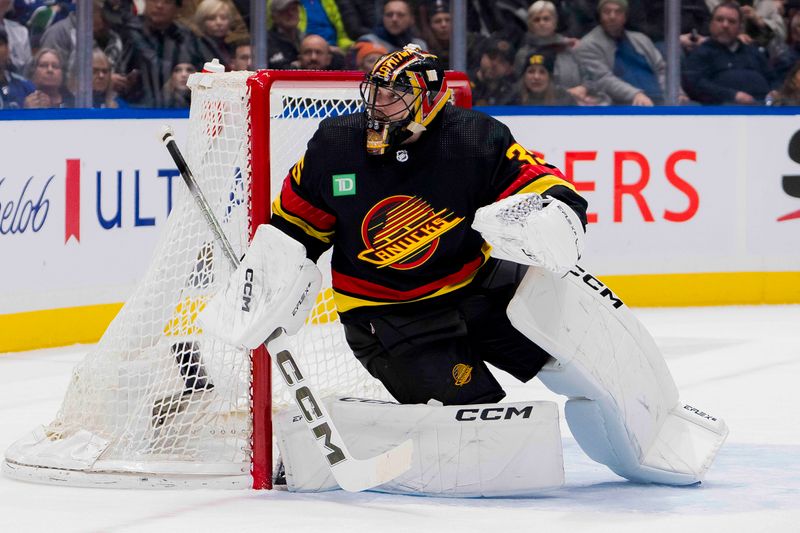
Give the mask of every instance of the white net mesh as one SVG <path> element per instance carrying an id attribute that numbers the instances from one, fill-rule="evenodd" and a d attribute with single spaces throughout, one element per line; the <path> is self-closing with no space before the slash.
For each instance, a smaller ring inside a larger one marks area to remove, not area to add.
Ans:
<path id="1" fill-rule="evenodd" d="M 328 117 L 357 112 L 363 107 L 356 82 L 277 81 L 273 84 L 270 93 L 270 155 L 271 195 L 272 199 L 279 193 L 283 179 L 302 154 L 321 120 Z M 344 395 L 373 398 L 390 398 L 381 383 L 372 378 L 357 361 L 346 343 L 333 300 L 330 273 L 330 256 L 328 251 L 318 262 L 324 277 L 322 290 L 305 328 L 291 340 L 298 360 L 309 380 L 313 382 L 319 395 Z M 282 382 L 276 378 L 274 384 L 273 405 L 278 409 L 290 404 L 292 400 Z"/>
<path id="2" fill-rule="evenodd" d="M 95 350 L 75 369 L 67 395 L 55 421 L 46 429 L 50 435 L 66 438 L 83 429 L 110 442 L 100 461 L 113 463 L 116 469 L 150 470 L 149 462 L 175 462 L 168 470 L 182 471 L 181 463 L 194 473 L 206 465 L 210 472 L 249 473 L 250 405 L 250 352 L 223 344 L 207 336 L 195 326 L 194 320 L 205 299 L 227 279 L 231 271 L 205 220 L 183 184 L 175 182 L 175 206 L 146 276 L 103 336 Z M 247 163 L 247 102 L 244 78 L 240 75 L 237 82 L 215 89 L 227 95 L 219 100 L 194 98 L 191 114 L 202 118 L 191 122 L 186 158 L 237 253 L 245 251 L 248 233 L 247 195 L 250 175 Z"/>
<path id="3" fill-rule="evenodd" d="M 5 469 L 8 465 L 106 474 L 147 473 L 186 475 L 232 476 L 248 487 L 250 465 L 252 424 L 250 415 L 251 353 L 225 344 L 205 335 L 195 324 L 195 317 L 206 299 L 223 285 L 232 272 L 204 219 L 184 185 L 175 181 L 175 206 L 143 280 L 94 349 L 75 370 L 60 412 L 49 426 L 14 445 L 7 451 Z M 193 76 L 191 117 L 185 158 L 238 256 L 246 250 L 250 222 L 248 210 L 251 173 L 249 156 L 247 72 Z M 270 188 L 274 197 L 290 167 L 302 154 L 319 121 L 328 116 L 356 111 L 360 103 L 356 83 L 275 82 L 270 93 Z M 387 398 L 389 393 L 359 365 L 346 344 L 329 288 L 325 288 L 305 328 L 292 339 L 296 360 L 322 397 L 331 394 Z M 273 409 L 291 403 L 282 383 L 275 383 Z M 324 255 L 319 264 L 330 286 L 329 260 Z"/>

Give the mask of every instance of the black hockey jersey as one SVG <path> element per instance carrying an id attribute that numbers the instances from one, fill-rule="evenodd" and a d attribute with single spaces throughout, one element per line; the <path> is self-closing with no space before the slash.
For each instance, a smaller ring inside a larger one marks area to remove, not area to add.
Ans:
<path id="1" fill-rule="evenodd" d="M 416 142 L 389 150 L 381 157 L 365 153 L 365 113 L 324 119 L 308 145 L 306 153 L 287 174 L 279 197 L 273 202 L 271 223 L 305 245 L 309 257 L 314 260 L 333 244 L 331 268 L 335 302 L 343 320 L 380 314 L 391 305 L 440 297 L 468 286 L 489 257 L 490 248 L 471 226 L 476 209 L 514 194 L 533 192 L 557 197 L 575 210 L 585 225 L 587 204 L 558 170 L 515 142 L 506 126 L 485 114 L 448 105 Z"/>

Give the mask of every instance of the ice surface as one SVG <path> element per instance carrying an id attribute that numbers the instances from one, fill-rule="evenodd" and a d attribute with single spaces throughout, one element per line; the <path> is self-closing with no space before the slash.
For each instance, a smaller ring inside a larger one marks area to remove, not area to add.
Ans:
<path id="1" fill-rule="evenodd" d="M 329 532 L 366 533 L 402 531 L 469 532 L 645 532 L 800 532 L 800 305 L 636 310 L 662 349 L 684 400 L 726 420 L 731 430 L 728 440 L 702 485 L 679 488 L 632 484 L 588 459 L 573 441 L 564 423 L 566 487 L 538 499 L 447 499 L 395 496 L 372 493 L 351 494 L 340 491 L 315 495 L 270 491 L 161 491 L 82 489 L 31 484 L 0 477 L 0 532 L 186 532 Z M 0 355 L 0 452 L 34 426 L 51 420 L 60 405 L 72 368 L 83 356 L 88 347 L 75 347 Z M 559 399 L 538 383 L 523 385 L 506 376 L 500 376 L 511 401 L 530 399 Z"/>

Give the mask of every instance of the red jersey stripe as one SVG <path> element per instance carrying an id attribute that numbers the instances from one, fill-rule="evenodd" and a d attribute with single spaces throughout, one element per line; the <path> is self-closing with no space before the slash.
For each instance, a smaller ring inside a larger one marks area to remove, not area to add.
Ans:
<path id="1" fill-rule="evenodd" d="M 486 256 L 482 254 L 473 260 L 467 263 L 456 272 L 432 282 L 410 290 L 396 290 L 371 282 L 346 275 L 336 271 L 332 270 L 332 285 L 335 291 L 372 300 L 380 300 L 390 302 L 403 302 L 418 299 L 449 285 L 455 285 L 473 275 L 478 268 L 484 263 Z"/>
<path id="2" fill-rule="evenodd" d="M 336 221 L 336 217 L 314 206 L 302 198 L 293 190 L 291 175 L 287 175 L 283 183 L 280 198 L 282 208 L 288 213 L 296 217 L 301 219 L 311 226 L 322 231 L 330 231 L 334 226 Z"/>
<path id="3" fill-rule="evenodd" d="M 555 177 L 564 181 L 563 185 L 572 188 L 571 184 L 567 181 L 564 175 L 555 167 L 548 165 L 533 165 L 527 164 L 523 166 L 517 178 L 500 194 L 496 200 L 501 200 L 512 195 L 527 185 L 533 182 L 540 177 L 549 176 Z"/>

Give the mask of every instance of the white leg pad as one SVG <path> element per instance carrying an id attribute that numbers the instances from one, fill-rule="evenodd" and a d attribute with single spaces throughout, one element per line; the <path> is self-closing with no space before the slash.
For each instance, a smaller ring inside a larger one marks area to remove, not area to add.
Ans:
<path id="1" fill-rule="evenodd" d="M 576 441 L 592 459 L 606 465 L 619 475 L 634 481 L 684 485 L 701 481 L 729 432 L 723 421 L 679 402 L 678 392 L 664 360 L 650 335 L 629 309 L 609 289 L 590 274 L 577 266 L 563 278 L 542 269 L 530 268 L 508 308 L 508 315 L 513 325 L 555 358 L 537 375 L 554 392 L 570 397 L 565 408 L 565 417 Z"/>
<path id="2" fill-rule="evenodd" d="M 385 493 L 457 497 L 532 496 L 561 487 L 564 482 L 563 462 L 558 407 L 554 402 L 529 402 L 459 406 L 403 405 L 380 401 L 347 398 L 338 400 L 326 399 L 325 403 L 345 442 L 355 457 L 369 457 L 385 451 L 410 438 L 415 442 L 411 469 L 397 478 L 373 489 Z M 286 471 L 287 485 L 290 491 L 315 492 L 337 489 L 337 484 L 295 407 L 279 412 L 274 418 L 277 440 Z"/>

